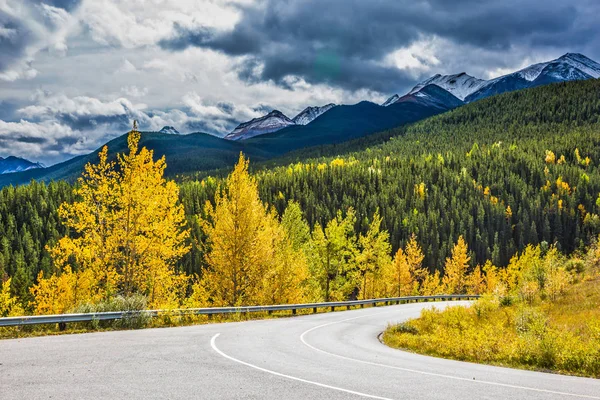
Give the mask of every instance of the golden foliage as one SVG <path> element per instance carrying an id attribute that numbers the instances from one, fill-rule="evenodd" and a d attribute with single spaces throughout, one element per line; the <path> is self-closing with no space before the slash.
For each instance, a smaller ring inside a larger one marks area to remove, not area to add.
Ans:
<path id="1" fill-rule="evenodd" d="M 0 282 L 0 317 L 18 316 L 23 314 L 23 311 L 19 304 L 18 299 L 12 296 L 11 295 L 11 279 L 9 278 L 4 282 Z"/>
<path id="2" fill-rule="evenodd" d="M 186 285 L 185 280 L 175 274 L 174 263 L 190 250 L 186 242 L 190 233 L 185 227 L 186 223 L 183 206 L 178 203 L 179 188 L 175 183 L 164 179 L 165 159 L 153 160 L 153 152 L 145 148 L 139 149 L 140 132 L 131 131 L 128 138 L 129 154 L 119 154 L 117 163 L 108 160 L 108 151 L 106 146 L 100 151 L 98 164 L 87 164 L 75 190 L 78 200 L 71 204 L 62 204 L 58 214 L 72 234 L 61 239 L 50 251 L 57 273 L 51 277 L 40 279 L 38 284 L 31 289 L 35 299 L 35 307 L 38 312 L 63 312 L 80 304 L 98 302 L 119 293 L 127 294 L 140 293 L 149 297 L 149 307 L 168 307 L 174 304 L 173 293 L 181 289 L 179 285 Z"/>
<path id="3" fill-rule="evenodd" d="M 466 276 L 469 265 L 470 258 L 468 255 L 468 250 L 467 245 L 462 236 L 460 236 L 452 251 L 451 257 L 446 259 L 444 271 L 443 283 L 447 293 L 450 294 L 461 294 L 465 292 L 466 286 Z"/>
<path id="4" fill-rule="evenodd" d="M 259 198 L 256 180 L 248 174 L 248 162 L 241 153 L 239 161 L 227 179 L 223 193 L 217 192 L 214 207 L 208 202 L 205 208 L 207 218 L 201 222 L 207 237 L 207 247 L 206 260 L 208 267 L 203 273 L 202 282 L 195 287 L 194 293 L 205 293 L 209 304 L 217 306 L 236 306 L 265 303 L 284 303 L 300 301 L 303 297 L 302 285 L 307 276 L 307 262 L 301 250 L 293 248 L 293 244 L 280 224 L 274 211 L 268 209 Z"/>

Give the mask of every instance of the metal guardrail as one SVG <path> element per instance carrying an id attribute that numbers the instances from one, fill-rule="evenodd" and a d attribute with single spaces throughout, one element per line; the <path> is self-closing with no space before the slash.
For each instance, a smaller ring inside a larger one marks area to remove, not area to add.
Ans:
<path id="1" fill-rule="evenodd" d="M 315 314 L 319 308 L 330 308 L 332 312 L 336 307 L 347 307 L 383 304 L 403 303 L 436 300 L 462 300 L 477 299 L 478 295 L 435 295 L 433 296 L 415 296 L 359 300 L 315 303 L 259 306 L 224 307 L 198 308 L 166 310 L 115 311 L 111 312 L 49 315 L 8 317 L 0 318 L 0 327 L 4 327 L 47 324 L 60 324 L 64 327 L 66 323 L 97 321 L 116 320 L 141 316 L 156 317 L 163 315 L 179 316 L 184 315 L 204 315 L 237 314 L 258 312 L 291 311 L 295 314 L 298 309 L 312 309 Z"/>

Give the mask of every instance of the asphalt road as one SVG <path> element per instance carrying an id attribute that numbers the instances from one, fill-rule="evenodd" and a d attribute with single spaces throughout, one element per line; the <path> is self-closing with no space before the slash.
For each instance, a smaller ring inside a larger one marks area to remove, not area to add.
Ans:
<path id="1" fill-rule="evenodd" d="M 379 342 L 378 335 L 391 322 L 398 322 L 418 315 L 421 307 L 430 307 L 432 303 L 420 303 L 295 317 L 280 319 L 159 329 L 82 334 L 0 341 L 0 399 L 288 399 L 576 399 L 581 398 L 600 399 L 600 380 L 572 377 L 459 362 L 417 355 L 388 348 Z"/>

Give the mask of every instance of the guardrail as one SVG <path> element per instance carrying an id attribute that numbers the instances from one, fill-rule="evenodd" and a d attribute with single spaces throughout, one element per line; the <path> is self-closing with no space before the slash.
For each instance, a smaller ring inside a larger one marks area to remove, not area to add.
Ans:
<path id="1" fill-rule="evenodd" d="M 66 329 L 66 323 L 97 321 L 116 320 L 141 316 L 156 317 L 163 315 L 179 316 L 184 315 L 202 315 L 237 314 L 258 312 L 291 311 L 294 315 L 298 309 L 312 309 L 315 314 L 319 308 L 330 308 L 332 312 L 337 307 L 345 307 L 349 309 L 354 306 L 359 306 L 385 304 L 385 305 L 424 301 L 463 300 L 477 299 L 478 295 L 435 295 L 433 296 L 415 296 L 358 300 L 316 303 L 257 306 L 225 307 L 197 308 L 168 310 L 156 310 L 122 311 L 90 313 L 10 317 L 0 318 L 0 327 L 6 327 L 45 324 L 59 324 L 61 329 Z"/>

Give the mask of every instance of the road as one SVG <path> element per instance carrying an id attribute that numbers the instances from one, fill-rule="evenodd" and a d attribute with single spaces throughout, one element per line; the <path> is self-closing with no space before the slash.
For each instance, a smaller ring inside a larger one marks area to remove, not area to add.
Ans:
<path id="1" fill-rule="evenodd" d="M 427 357 L 389 348 L 379 342 L 378 335 L 391 322 L 399 322 L 418 315 L 422 307 L 432 307 L 430 302 L 301 316 L 291 318 L 132 331 L 121 331 L 33 338 L 0 341 L 0 399 L 320 399 L 600 399 L 600 380 L 565 376 L 481 365 Z M 452 303 L 435 303 L 438 307 Z"/>

